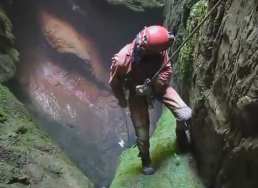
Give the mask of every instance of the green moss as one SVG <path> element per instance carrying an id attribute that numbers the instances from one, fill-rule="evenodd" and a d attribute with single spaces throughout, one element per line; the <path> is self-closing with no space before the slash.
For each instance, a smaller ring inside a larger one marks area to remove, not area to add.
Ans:
<path id="1" fill-rule="evenodd" d="M 16 49 L 12 48 L 5 48 L 5 52 L 4 53 L 9 56 L 12 60 L 12 61 L 16 63 L 16 62 L 20 61 L 19 60 L 18 56 L 19 58 L 19 53 Z"/>
<path id="2" fill-rule="evenodd" d="M 29 114 L 21 103 L 17 101 L 15 97 L 10 93 L 8 89 L 0 85 L 0 114 L 5 117 L 5 121 L 0 121 L 0 172 L 6 172 L 6 174 L 1 176 L 0 180 L 0 184 L 6 186 L 9 184 L 15 185 L 12 187 L 28 187 L 29 183 L 33 187 L 46 187 L 50 188 L 55 187 L 88 188 L 93 187 L 92 183 L 64 156 L 62 152 L 42 131 L 38 129 L 30 114 Z"/>
<path id="3" fill-rule="evenodd" d="M 8 80 L 14 76 L 16 69 L 16 67 L 13 60 L 12 60 L 10 56 L 6 55 L 0 54 L 0 83 L 1 83 Z"/>
<path id="4" fill-rule="evenodd" d="M 18 168 L 16 168 L 12 166 L 2 162 L 0 162 L 0 167 L 1 171 L 0 172 L 0 182 L 2 182 L 2 184 L 0 184 L 1 188 L 5 183 L 6 185 L 10 184 L 14 184 L 12 183 L 16 182 L 16 185 L 13 185 L 18 188 L 28 187 L 29 183 L 29 178 L 25 175 L 24 171 L 23 171 Z"/>
<path id="5" fill-rule="evenodd" d="M 165 5 L 163 0 L 106 0 L 109 2 L 116 5 L 117 4 L 125 5 L 127 7 L 135 11 L 144 11 L 146 7 L 147 8 L 162 7 Z"/>
<path id="6" fill-rule="evenodd" d="M 0 31 L 0 36 L 10 40 L 13 40 L 14 38 L 14 36 L 12 32 L 12 25 L 10 21 L 6 15 L 6 14 L 1 4 L 0 5 L 0 24 L 1 22 Z"/>
<path id="7" fill-rule="evenodd" d="M 196 175 L 194 171 L 190 166 L 188 162 L 188 156 L 184 155 L 179 156 L 175 153 L 176 147 L 175 122 L 175 120 L 170 112 L 166 108 L 163 114 L 158 123 L 157 128 L 150 141 L 151 143 L 151 155 L 156 172 L 153 176 L 144 176 L 141 172 L 141 165 L 140 158 L 137 157 L 138 153 L 138 148 L 131 148 L 125 151 L 121 156 L 119 165 L 118 165 L 115 177 L 110 187 L 111 188 L 131 188 L 135 187 L 140 188 L 155 188 L 159 187 L 164 188 L 203 188 L 203 187 Z"/>
<path id="8" fill-rule="evenodd" d="M 9 79 L 14 76 L 16 69 L 15 63 L 17 63 L 19 54 L 17 50 L 12 47 L 12 42 L 14 38 L 13 34 L 12 33 L 12 25 L 10 21 L 6 15 L 0 3 L 0 83 L 1 83 L 8 80 Z"/>
<path id="9" fill-rule="evenodd" d="M 0 106 L 0 123 L 4 123 L 7 119 L 7 115 Z"/>
<path id="10" fill-rule="evenodd" d="M 177 79 L 180 85 L 183 92 L 183 97 L 186 101 L 187 99 L 188 93 L 188 89 L 190 88 L 192 80 L 193 66 L 193 61 L 195 57 L 195 53 L 198 47 L 197 45 L 198 43 L 199 32 L 197 31 L 193 36 L 185 45 L 181 50 L 179 56 L 179 62 L 175 65 L 174 69 L 177 76 Z M 189 35 L 200 22 L 204 17 L 206 12 L 207 6 L 207 1 L 205 0 L 201 0 L 192 7 L 191 10 L 190 15 L 187 21 L 187 26 L 184 32 L 183 36 L 183 40 Z"/>

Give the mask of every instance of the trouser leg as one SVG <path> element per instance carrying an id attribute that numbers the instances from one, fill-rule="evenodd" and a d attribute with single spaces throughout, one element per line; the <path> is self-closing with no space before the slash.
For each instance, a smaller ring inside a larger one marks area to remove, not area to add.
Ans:
<path id="1" fill-rule="evenodd" d="M 176 119 L 176 128 L 175 133 L 176 131 L 177 139 L 178 143 L 184 146 L 188 144 L 189 141 L 190 143 L 190 136 L 189 131 L 187 126 L 188 126 L 191 120 L 191 114 L 192 114 L 191 110 L 185 103 L 174 89 L 170 86 L 169 86 L 159 95 L 157 95 L 157 99 L 161 102 L 172 112 Z"/>
<path id="2" fill-rule="evenodd" d="M 149 138 L 149 127 L 150 125 L 148 109 L 148 104 L 145 97 L 135 96 L 129 96 L 129 107 L 133 124 L 134 125 L 135 131 L 137 138 L 137 146 L 139 150 L 139 157 L 141 157 L 143 170 L 143 174 L 150 175 L 154 173 L 154 170 L 151 165 L 150 153 L 149 151 L 150 147 Z"/>
<path id="3" fill-rule="evenodd" d="M 149 141 L 149 126 L 150 122 L 149 120 L 148 105 L 145 97 L 133 96 L 129 96 L 129 107 L 131 115 L 133 126 L 134 124 L 134 127 L 137 139 L 137 145 L 139 149 L 140 155 L 149 153 L 149 146 L 150 148 Z"/>
<path id="4" fill-rule="evenodd" d="M 187 149 L 191 141 L 190 138 L 189 130 L 186 127 L 185 122 L 181 121 L 177 121 L 176 130 L 177 142 L 181 150 L 182 149 Z"/>

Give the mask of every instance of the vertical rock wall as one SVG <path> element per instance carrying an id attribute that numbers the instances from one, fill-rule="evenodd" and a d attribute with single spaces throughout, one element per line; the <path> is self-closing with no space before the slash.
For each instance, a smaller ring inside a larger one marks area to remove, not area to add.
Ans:
<path id="1" fill-rule="evenodd" d="M 201 174 L 208 184 L 213 184 L 217 187 L 233 188 L 253 188 L 258 186 L 257 175 L 258 177 L 257 148 L 257 142 L 258 136 L 257 127 L 258 123 L 257 119 L 258 111 L 258 44 L 258 2 L 254 0 L 249 1 L 237 0 L 229 0 L 222 4 L 216 13 L 206 23 L 200 32 L 201 36 L 199 39 L 197 57 L 194 62 L 192 82 L 192 90 L 191 103 L 194 109 L 193 137 L 194 141 Z M 209 2 L 210 7 L 216 2 Z"/>
<path id="2" fill-rule="evenodd" d="M 180 59 L 176 73 L 178 78 L 188 78 L 180 83 L 182 88 L 183 98 L 188 101 L 193 109 L 193 118 L 192 133 L 196 157 L 198 161 L 199 172 L 206 185 L 218 188 L 253 188 L 258 187 L 257 175 L 258 176 L 257 150 L 258 144 L 257 120 L 258 110 L 258 16 L 258 1 L 254 0 L 247 1 L 241 0 L 225 0 L 203 25 L 195 38 L 189 42 L 194 44 L 192 48 L 185 47 L 180 53 Z M 208 10 L 214 6 L 217 0 L 207 1 Z M 191 28 L 190 23 L 188 18 L 187 28 Z"/>

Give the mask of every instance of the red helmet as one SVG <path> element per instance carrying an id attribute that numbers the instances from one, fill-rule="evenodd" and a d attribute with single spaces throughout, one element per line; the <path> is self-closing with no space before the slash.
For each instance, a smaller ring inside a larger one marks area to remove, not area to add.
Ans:
<path id="1" fill-rule="evenodd" d="M 145 27 L 136 37 L 136 45 L 139 45 L 145 49 L 149 51 L 161 52 L 167 50 L 173 43 L 175 37 L 169 32 L 168 31 L 165 27 L 157 25 L 152 25 L 154 26 Z"/>

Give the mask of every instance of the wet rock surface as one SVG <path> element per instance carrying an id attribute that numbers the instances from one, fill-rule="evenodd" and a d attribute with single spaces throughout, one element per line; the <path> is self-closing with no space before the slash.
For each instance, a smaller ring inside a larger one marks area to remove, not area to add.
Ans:
<path id="1" fill-rule="evenodd" d="M 118 157 L 124 149 L 135 142 L 134 131 L 126 108 L 124 112 L 118 105 L 108 85 L 108 77 L 111 57 L 126 44 L 131 42 L 136 34 L 146 25 L 157 23 L 162 23 L 162 8 L 154 9 L 137 13 L 125 7 L 110 5 L 104 1 L 62 1 L 61 6 L 59 1 L 27 1 L 21 2 L 15 1 L 8 7 L 10 16 L 15 26 L 14 31 L 16 38 L 15 43 L 20 53 L 20 62 L 17 69 L 16 79 L 7 84 L 17 96 L 30 110 L 41 123 L 42 127 L 51 137 L 66 153 L 77 166 L 99 187 L 107 186 L 113 178 Z M 153 132 L 157 120 L 161 112 L 161 106 L 157 102 L 155 110 L 150 111 L 151 115 L 151 132 Z M 122 16 L 117 20 L 117 15 Z"/>

